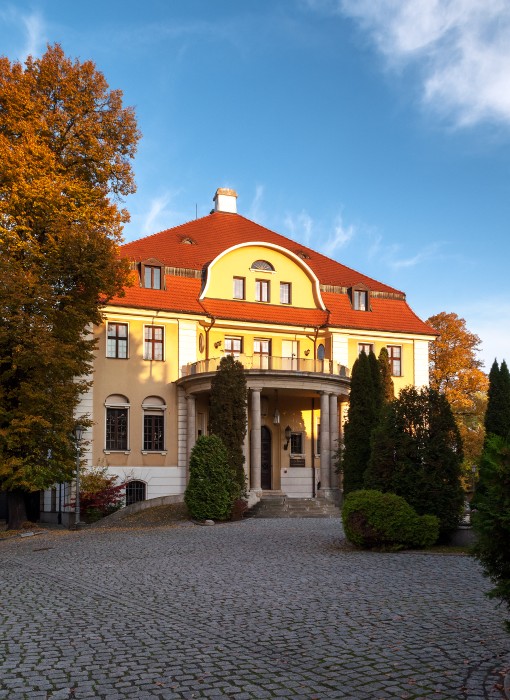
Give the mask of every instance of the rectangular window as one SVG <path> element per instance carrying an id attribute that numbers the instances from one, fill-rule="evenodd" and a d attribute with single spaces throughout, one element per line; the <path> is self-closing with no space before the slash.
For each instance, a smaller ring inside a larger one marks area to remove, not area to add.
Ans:
<path id="1" fill-rule="evenodd" d="M 280 282 L 280 304 L 291 304 L 291 283 L 285 282 Z"/>
<path id="2" fill-rule="evenodd" d="M 291 447 L 291 454 L 304 454 L 303 447 L 303 434 L 300 432 L 292 432 L 291 435 L 290 445 Z"/>
<path id="3" fill-rule="evenodd" d="M 128 324 L 124 323 L 116 323 L 108 322 L 107 327 L 107 357 L 110 358 L 127 359 L 128 343 Z"/>
<path id="4" fill-rule="evenodd" d="M 232 355 L 237 356 L 242 353 L 242 337 L 225 337 L 224 344 L 224 350 L 226 355 Z"/>
<path id="5" fill-rule="evenodd" d="M 363 290 L 353 290 L 353 306 L 355 310 L 368 311 L 368 292 Z"/>
<path id="6" fill-rule="evenodd" d="M 164 451 L 164 414 L 144 414 L 144 421 L 143 451 Z"/>
<path id="7" fill-rule="evenodd" d="M 256 301 L 261 302 L 270 302 L 270 282 L 267 280 L 256 280 L 255 295 Z"/>
<path id="8" fill-rule="evenodd" d="M 128 408 L 106 408 L 106 439 L 105 444 L 106 450 L 128 450 Z"/>
<path id="9" fill-rule="evenodd" d="M 401 346 L 387 346 L 388 355 L 391 368 L 391 372 L 392 376 L 398 377 L 402 376 L 401 355 Z"/>
<path id="10" fill-rule="evenodd" d="M 233 298 L 238 299 L 245 300 L 245 277 L 233 277 Z"/>
<path id="11" fill-rule="evenodd" d="M 144 359 L 149 360 L 156 360 L 160 361 L 163 360 L 163 349 L 164 331 L 163 327 L 155 326 L 145 326 L 144 347 Z"/>
<path id="12" fill-rule="evenodd" d="M 362 354 L 360 353 L 364 351 L 367 356 L 372 352 L 373 352 L 373 344 L 363 343 L 359 343 L 358 346 L 358 354 Z"/>
<path id="13" fill-rule="evenodd" d="M 161 268 L 156 266 L 144 266 L 144 284 L 145 288 L 161 289 Z"/>

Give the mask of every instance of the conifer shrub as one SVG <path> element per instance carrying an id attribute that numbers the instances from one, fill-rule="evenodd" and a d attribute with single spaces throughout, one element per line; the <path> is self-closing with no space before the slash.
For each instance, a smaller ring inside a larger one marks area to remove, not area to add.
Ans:
<path id="1" fill-rule="evenodd" d="M 404 548 L 432 546 L 439 538 L 439 519 L 432 515 L 419 515 L 403 498 L 391 493 L 384 493 L 373 490 L 358 490 L 347 495 L 342 510 L 342 520 L 347 539 L 353 544 L 364 549 L 379 548 L 394 551 Z"/>
<path id="2" fill-rule="evenodd" d="M 485 575 L 496 585 L 489 593 L 489 597 L 497 597 L 504 601 L 510 612 L 510 447 L 510 442 L 502 437 L 493 434 L 488 437 L 480 466 L 480 480 L 482 487 L 479 492 L 476 505 L 477 509 L 473 516 L 473 524 L 478 537 L 473 553 L 483 566 Z M 510 632 L 510 619 L 505 623 Z"/>
<path id="3" fill-rule="evenodd" d="M 221 439 L 216 435 L 199 437 L 190 455 L 189 479 L 184 498 L 190 517 L 200 520 L 228 520 L 231 516 L 234 503 L 240 495 L 240 487 L 236 477 L 236 471 L 230 464 L 227 450 Z"/>

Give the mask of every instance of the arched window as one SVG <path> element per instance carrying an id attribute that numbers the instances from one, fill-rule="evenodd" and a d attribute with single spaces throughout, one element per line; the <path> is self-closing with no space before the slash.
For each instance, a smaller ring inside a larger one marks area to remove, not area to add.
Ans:
<path id="1" fill-rule="evenodd" d="M 129 443 L 129 410 L 130 406 L 129 399 L 123 395 L 109 395 L 105 401 L 106 416 L 105 447 L 105 451 L 127 451 Z"/>
<path id="2" fill-rule="evenodd" d="M 262 260 L 257 260 L 252 263 L 251 268 L 253 270 L 258 270 L 270 272 L 274 272 L 275 268 L 268 261 Z"/>
<path id="3" fill-rule="evenodd" d="M 125 492 L 126 506 L 130 505 L 137 502 L 144 501 L 146 498 L 146 483 L 138 480 L 131 480 L 126 485 Z"/>
<path id="4" fill-rule="evenodd" d="M 322 343 L 318 345 L 317 350 L 317 359 L 322 361 L 323 360 L 325 359 L 325 347 Z"/>
<path id="5" fill-rule="evenodd" d="M 142 404 L 143 416 L 143 452 L 156 451 L 160 452 L 165 450 L 165 429 L 164 412 L 167 408 L 164 400 L 157 396 L 150 396 L 145 398 Z"/>

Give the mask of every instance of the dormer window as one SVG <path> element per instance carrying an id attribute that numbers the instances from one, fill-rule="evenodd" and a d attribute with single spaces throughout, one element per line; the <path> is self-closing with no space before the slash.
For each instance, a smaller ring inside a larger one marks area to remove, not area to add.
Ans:
<path id="1" fill-rule="evenodd" d="M 153 266 L 146 266 L 144 269 L 144 287 L 147 288 L 157 289 L 161 289 L 161 268 Z"/>
<path id="2" fill-rule="evenodd" d="M 369 296 L 369 290 L 364 286 L 357 286 L 350 289 L 350 293 L 352 308 L 359 311 L 370 311 Z"/>
<path id="3" fill-rule="evenodd" d="M 262 260 L 257 260 L 252 263 L 252 264 L 250 269 L 253 270 L 269 272 L 274 272 L 275 268 L 268 261 Z"/>
<path id="4" fill-rule="evenodd" d="M 148 289 L 164 289 L 164 265 L 159 261 L 154 259 L 151 259 L 140 262 L 140 276 L 141 286 Z"/>

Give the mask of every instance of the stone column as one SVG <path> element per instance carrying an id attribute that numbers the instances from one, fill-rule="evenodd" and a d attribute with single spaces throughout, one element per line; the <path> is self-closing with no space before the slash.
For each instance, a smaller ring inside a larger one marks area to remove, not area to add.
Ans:
<path id="1" fill-rule="evenodd" d="M 244 459 L 244 471 L 247 485 L 251 484 L 250 483 L 250 471 L 249 467 L 250 463 L 249 446 L 248 418 L 248 404 L 247 402 L 245 412 L 246 432 L 243 443 L 243 447 L 242 447 Z"/>
<path id="2" fill-rule="evenodd" d="M 196 399 L 194 395 L 190 394 L 186 395 L 187 403 L 187 454 L 188 466 L 191 453 L 196 441 Z"/>
<path id="3" fill-rule="evenodd" d="M 251 389 L 251 449 L 250 472 L 251 477 L 250 482 L 250 489 L 256 491 L 261 491 L 261 407 L 260 403 L 261 389 Z"/>
<path id="4" fill-rule="evenodd" d="M 318 495 L 322 497 L 328 497 L 330 488 L 330 474 L 331 462 L 330 439 L 329 397 L 326 392 L 322 392 L 320 400 L 320 423 L 321 427 L 320 442 L 320 475 L 321 487 Z"/>
<path id="5" fill-rule="evenodd" d="M 338 410 L 338 397 L 332 393 L 330 396 L 330 437 L 331 461 L 330 476 L 330 485 L 334 490 L 338 489 L 339 482 L 338 475 L 336 471 L 337 467 L 337 459 L 339 444 Z"/>

